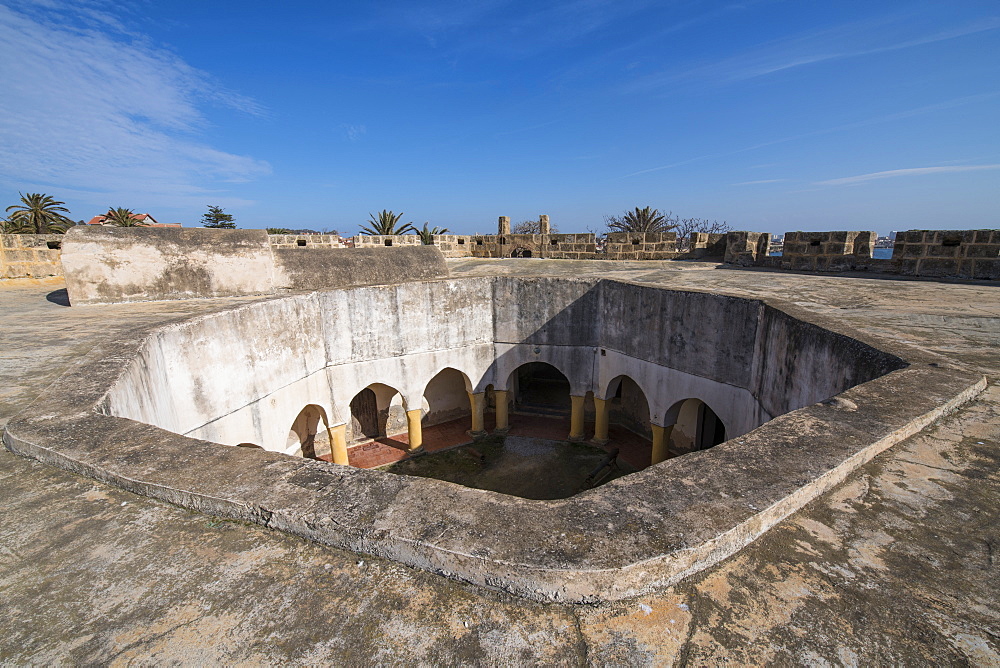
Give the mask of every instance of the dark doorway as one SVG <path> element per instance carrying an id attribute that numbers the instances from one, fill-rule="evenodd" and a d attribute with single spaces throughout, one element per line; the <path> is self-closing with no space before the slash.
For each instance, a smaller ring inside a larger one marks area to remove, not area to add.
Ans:
<path id="1" fill-rule="evenodd" d="M 541 362 L 533 362 L 521 366 L 515 372 L 516 378 L 515 405 L 518 410 L 534 413 L 568 415 L 571 409 L 570 384 L 567 378 L 554 366 Z"/>
<path id="2" fill-rule="evenodd" d="M 355 438 L 361 437 L 376 438 L 380 436 L 378 422 L 378 413 L 376 395 L 372 389 L 366 388 L 357 394 L 350 403 L 350 407 L 352 422 L 352 430 Z"/>
<path id="3" fill-rule="evenodd" d="M 700 415 L 700 423 L 698 431 L 698 450 L 704 450 L 726 441 L 725 428 L 724 424 L 707 404 L 702 404 Z"/>

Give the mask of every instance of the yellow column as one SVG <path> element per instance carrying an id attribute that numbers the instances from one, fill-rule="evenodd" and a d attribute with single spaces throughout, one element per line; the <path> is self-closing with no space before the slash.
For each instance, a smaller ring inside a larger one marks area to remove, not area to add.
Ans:
<path id="1" fill-rule="evenodd" d="M 406 412 L 407 417 L 408 429 L 409 453 L 423 452 L 422 431 L 421 421 L 422 417 L 422 409 L 414 409 Z"/>
<path id="2" fill-rule="evenodd" d="M 332 461 L 337 464 L 349 465 L 349 461 L 346 442 L 346 424 L 332 426 L 327 428 L 330 444 Z"/>
<path id="3" fill-rule="evenodd" d="M 653 424 L 650 424 L 653 437 L 652 447 L 651 466 L 666 460 L 668 456 L 667 446 L 673 425 L 665 427 Z"/>
<path id="4" fill-rule="evenodd" d="M 484 427 L 484 414 L 485 392 L 480 393 L 467 393 L 469 397 L 471 409 L 471 431 L 468 433 L 474 437 L 480 437 L 486 434 Z"/>
<path id="5" fill-rule="evenodd" d="M 594 397 L 596 411 L 595 422 L 595 432 L 593 442 L 603 445 L 609 441 L 609 436 L 608 432 L 609 426 L 609 405 L 607 400 L 601 399 Z"/>
<path id="6" fill-rule="evenodd" d="M 568 440 L 573 441 L 582 441 L 584 438 L 584 405 L 585 397 L 581 396 L 571 396 L 571 426 Z"/>
<path id="7" fill-rule="evenodd" d="M 508 391 L 494 390 L 496 406 L 496 422 L 495 431 L 503 433 L 509 430 L 508 401 Z"/>

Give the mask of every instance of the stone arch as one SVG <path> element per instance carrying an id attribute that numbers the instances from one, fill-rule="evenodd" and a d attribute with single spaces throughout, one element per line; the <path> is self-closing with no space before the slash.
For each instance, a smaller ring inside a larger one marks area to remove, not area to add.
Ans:
<path id="1" fill-rule="evenodd" d="M 354 442 L 376 438 L 406 431 L 407 426 L 405 397 L 395 387 L 381 383 L 372 383 L 355 394 L 350 403 L 350 419 L 347 423 L 346 439 L 350 442 Z"/>
<path id="2" fill-rule="evenodd" d="M 472 383 L 467 375 L 462 371 L 452 367 L 445 367 L 436 373 L 427 383 L 424 388 L 422 398 L 422 408 L 424 412 L 422 420 L 428 426 L 442 423 L 470 415 L 471 409 L 469 396 L 473 389 Z"/>
<path id="3" fill-rule="evenodd" d="M 322 449 L 330 450 L 326 430 L 330 426 L 325 409 L 315 404 L 307 404 L 298 414 L 291 425 L 286 444 L 286 452 L 293 452 L 307 458 L 317 459 Z M 321 421 L 323 426 L 322 433 L 320 427 Z"/>
<path id="4" fill-rule="evenodd" d="M 672 426 L 667 449 L 673 454 L 677 455 L 710 448 L 726 440 L 727 436 L 727 427 L 713 409 L 705 402 L 697 398 L 689 398 L 675 403 L 667 413 L 666 426 Z"/>
<path id="5" fill-rule="evenodd" d="M 651 405 L 648 397 L 640 384 L 627 374 L 621 374 L 610 381 L 605 389 L 604 396 L 607 397 L 609 416 L 610 421 L 646 438 L 651 438 L 650 420 L 651 412 Z"/>
<path id="6" fill-rule="evenodd" d="M 512 394 L 515 407 L 519 410 L 530 412 L 551 413 L 569 413 L 571 406 L 571 383 L 566 374 L 549 362 L 534 361 L 522 363 L 512 371 L 507 382 L 507 387 Z"/>

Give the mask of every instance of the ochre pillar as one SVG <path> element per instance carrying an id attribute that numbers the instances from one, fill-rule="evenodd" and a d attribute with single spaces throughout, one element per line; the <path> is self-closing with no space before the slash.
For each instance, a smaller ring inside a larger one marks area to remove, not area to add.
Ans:
<path id="1" fill-rule="evenodd" d="M 421 420 L 422 418 L 422 410 L 420 409 L 406 411 L 408 427 L 408 436 L 409 448 L 408 452 L 415 453 L 423 451 L 422 432 Z"/>
<path id="2" fill-rule="evenodd" d="M 596 398 L 594 398 L 596 412 L 595 421 L 595 432 L 593 442 L 602 445 L 609 441 L 609 412 L 610 406 L 607 400 Z"/>
<path id="3" fill-rule="evenodd" d="M 585 397 L 581 396 L 571 396 L 571 425 L 568 440 L 573 441 L 582 441 L 584 438 L 584 407 Z"/>
<path id="4" fill-rule="evenodd" d="M 654 424 L 650 424 L 653 437 L 652 445 L 651 466 L 666 460 L 668 457 L 667 447 L 672 429 L 673 425 L 665 427 Z"/>
<path id="5" fill-rule="evenodd" d="M 479 393 L 468 393 L 471 409 L 471 429 L 469 433 L 474 437 L 480 437 L 485 435 L 484 420 L 485 392 Z"/>
<path id="6" fill-rule="evenodd" d="M 346 442 L 346 423 L 327 428 L 331 450 L 331 455 L 333 463 L 345 465 L 349 465 L 349 460 Z"/>
<path id="7" fill-rule="evenodd" d="M 494 390 L 495 402 L 495 411 L 496 422 L 495 431 L 503 433 L 509 430 L 508 401 L 508 391 Z"/>

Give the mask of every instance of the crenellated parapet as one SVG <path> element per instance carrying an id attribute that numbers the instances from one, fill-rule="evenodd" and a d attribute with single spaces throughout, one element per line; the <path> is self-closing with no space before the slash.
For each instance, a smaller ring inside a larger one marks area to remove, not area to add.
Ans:
<path id="1" fill-rule="evenodd" d="M 672 232 L 656 233 L 643 233 L 611 232 L 606 237 L 604 250 L 606 259 L 617 260 L 661 260 L 672 259 L 678 255 L 676 233 Z"/>
<path id="2" fill-rule="evenodd" d="M 60 249 L 64 235 L 56 234 L 0 234 L 0 278 L 40 278 L 63 275 L 60 260 Z"/>

